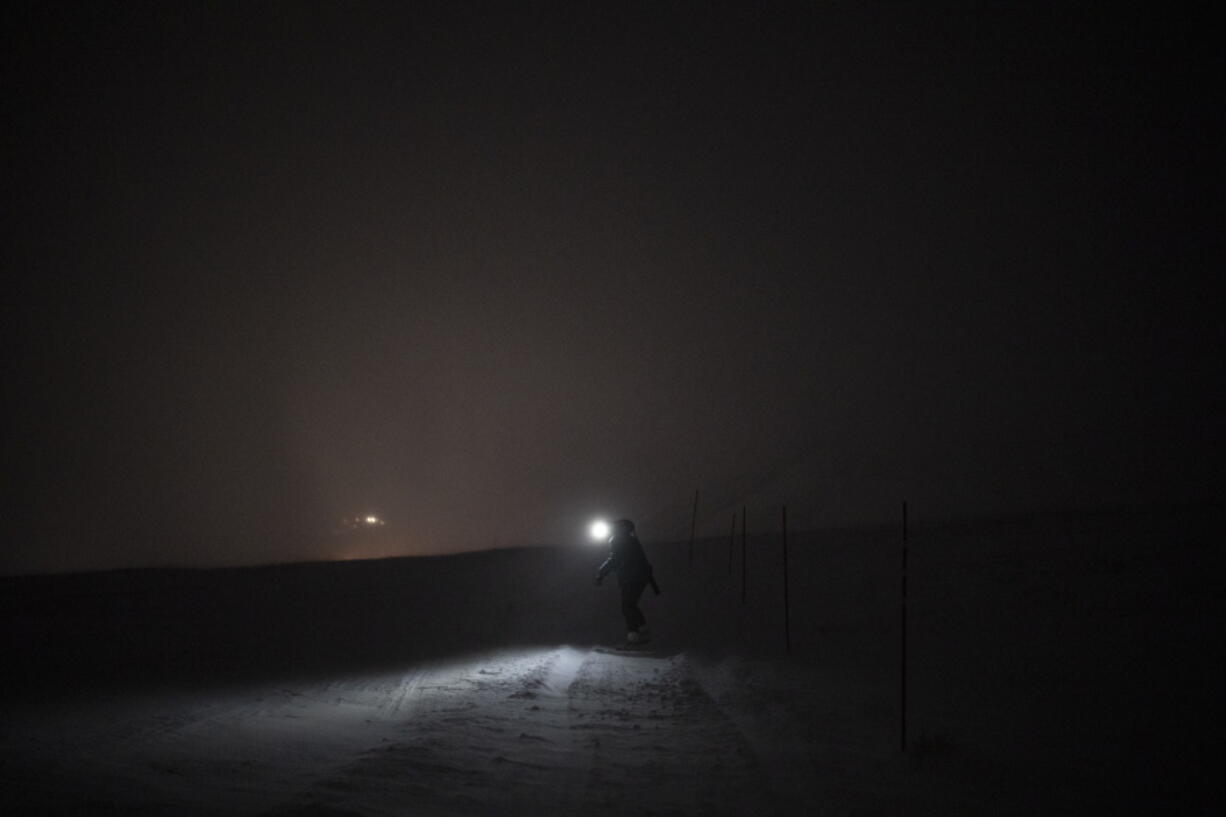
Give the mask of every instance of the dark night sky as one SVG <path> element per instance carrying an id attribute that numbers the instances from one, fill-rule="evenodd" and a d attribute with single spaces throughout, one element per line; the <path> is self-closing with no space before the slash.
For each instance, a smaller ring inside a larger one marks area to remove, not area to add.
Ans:
<path id="1" fill-rule="evenodd" d="M 343 514 L 381 512 L 406 553 L 578 539 L 583 520 L 598 510 L 636 517 L 648 539 L 684 535 L 693 488 L 704 489 L 702 528 L 724 531 L 733 504 L 791 505 L 803 525 L 889 518 L 903 497 L 932 515 L 1209 499 L 1222 488 L 1221 298 L 1207 284 L 1221 269 L 1219 85 L 1220 58 L 1195 21 L 1161 9 L 1096 16 L 1060 11 L 812 4 L 803 15 L 697 3 L 625 12 L 621 4 L 440 4 L 438 8 L 300 4 L 67 6 L 10 12 L 5 52 L 6 279 L 8 527 L 0 571 L 273 561 L 346 555 L 329 530 Z"/>

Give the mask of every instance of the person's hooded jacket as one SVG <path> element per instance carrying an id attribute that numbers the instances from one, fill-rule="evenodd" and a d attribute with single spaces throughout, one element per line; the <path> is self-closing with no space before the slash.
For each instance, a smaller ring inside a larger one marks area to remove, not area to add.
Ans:
<path id="1" fill-rule="evenodd" d="M 603 562 L 598 571 L 597 579 L 602 579 L 611 572 L 616 572 L 619 585 L 651 581 L 653 577 L 653 570 L 633 529 L 616 531 L 609 541 L 610 549 L 608 558 Z"/>

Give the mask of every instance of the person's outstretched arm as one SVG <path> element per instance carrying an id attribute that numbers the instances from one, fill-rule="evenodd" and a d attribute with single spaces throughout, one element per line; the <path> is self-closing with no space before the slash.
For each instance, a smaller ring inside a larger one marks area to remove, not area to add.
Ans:
<path id="1" fill-rule="evenodd" d="M 611 550 L 609 555 L 599 568 L 596 578 L 596 583 L 599 584 L 607 574 L 616 569 L 617 565 L 617 557 L 615 552 Z"/>

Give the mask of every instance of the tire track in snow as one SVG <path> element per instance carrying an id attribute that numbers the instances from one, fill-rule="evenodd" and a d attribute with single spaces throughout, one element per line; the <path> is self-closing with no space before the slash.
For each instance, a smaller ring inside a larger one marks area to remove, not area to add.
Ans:
<path id="1" fill-rule="evenodd" d="M 685 657 L 661 658 L 596 654 L 572 688 L 572 701 L 581 719 L 576 727 L 591 736 L 594 751 L 584 813 L 603 815 L 621 814 L 632 808 L 636 813 L 670 815 L 773 815 L 777 812 L 769 799 L 758 764 L 748 741 L 690 674 Z"/>
<path id="2" fill-rule="evenodd" d="M 584 779 L 585 762 L 568 729 L 568 689 L 586 657 L 578 650 L 566 649 L 487 656 L 454 669 L 451 675 L 440 671 L 422 691 L 412 718 L 404 720 L 395 739 L 367 751 L 358 761 L 316 783 L 287 807 L 268 813 L 284 817 L 339 812 L 366 815 L 414 813 L 419 814 L 508 814 L 507 804 L 531 808 L 534 813 L 551 813 L 559 793 Z"/>
<path id="3" fill-rule="evenodd" d="M 750 744 L 691 676 L 683 658 L 623 657 L 563 648 L 554 651 L 496 656 L 471 665 L 424 693 L 413 718 L 404 721 L 397 738 L 313 786 L 288 807 L 271 813 L 281 817 L 338 812 L 363 815 L 421 814 L 438 815 L 610 815 L 627 813 L 686 815 L 774 815 Z"/>
<path id="4" fill-rule="evenodd" d="M 389 717 L 396 717 L 401 714 L 402 709 L 406 709 L 406 702 L 412 701 L 429 675 L 429 668 L 419 666 L 412 669 L 402 676 L 395 692 L 388 705 Z"/>
<path id="5" fill-rule="evenodd" d="M 439 672 L 428 663 L 395 673 L 346 677 L 316 682 L 293 681 L 247 686 L 107 698 L 26 709 L 5 718 L 12 728 L 0 747 L 6 756 L 6 772 L 50 781 L 45 791 L 30 791 L 28 800 L 67 814 L 84 802 L 94 803 L 93 810 L 140 811 L 194 815 L 258 813 L 292 798 L 319 779 L 346 767 L 410 719 L 422 690 Z"/>

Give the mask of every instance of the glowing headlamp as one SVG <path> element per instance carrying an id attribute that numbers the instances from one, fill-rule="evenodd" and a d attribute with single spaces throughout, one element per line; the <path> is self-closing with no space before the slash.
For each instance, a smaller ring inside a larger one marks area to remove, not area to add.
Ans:
<path id="1" fill-rule="evenodd" d="M 596 541 L 603 542 L 608 540 L 610 533 L 610 527 L 609 523 L 602 519 L 592 522 L 589 531 L 591 538 Z"/>

